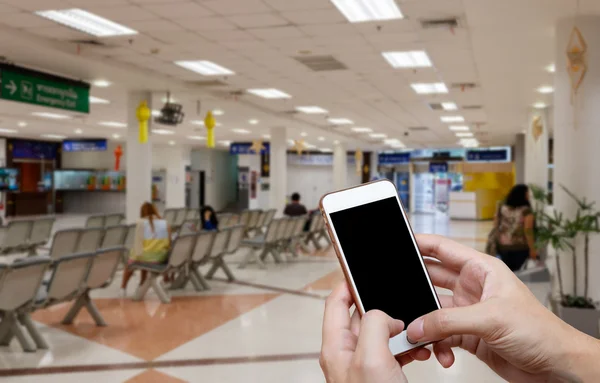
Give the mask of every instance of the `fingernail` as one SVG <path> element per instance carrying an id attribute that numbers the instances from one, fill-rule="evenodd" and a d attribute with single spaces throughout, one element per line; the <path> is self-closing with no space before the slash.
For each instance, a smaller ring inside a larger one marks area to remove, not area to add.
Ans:
<path id="1" fill-rule="evenodd" d="M 411 340 L 415 341 L 419 341 L 420 339 L 424 337 L 424 330 L 423 326 L 424 322 L 422 318 L 417 318 L 409 327 L 411 328 L 410 335 Z"/>

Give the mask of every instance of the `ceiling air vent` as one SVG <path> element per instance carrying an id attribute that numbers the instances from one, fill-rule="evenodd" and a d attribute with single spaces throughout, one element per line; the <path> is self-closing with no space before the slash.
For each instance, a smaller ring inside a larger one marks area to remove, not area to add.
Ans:
<path id="1" fill-rule="evenodd" d="M 458 89 L 463 91 L 469 89 L 473 89 L 477 87 L 477 84 L 472 82 L 463 82 L 461 83 L 453 83 L 449 86 L 453 89 Z"/>
<path id="2" fill-rule="evenodd" d="M 428 131 L 429 129 L 428 127 L 422 126 L 418 126 L 416 127 L 409 127 L 408 130 L 412 132 L 417 132 Z"/>
<path id="3" fill-rule="evenodd" d="M 430 103 L 429 106 L 432 110 L 443 110 L 442 104 L 440 103 Z"/>
<path id="4" fill-rule="evenodd" d="M 296 115 L 300 113 L 296 110 L 286 110 L 288 111 L 284 111 L 283 114 L 288 115 Z"/>
<path id="5" fill-rule="evenodd" d="M 468 110 L 479 110 L 483 108 L 482 105 L 465 105 L 461 107 L 463 108 L 461 109 Z"/>
<path id="6" fill-rule="evenodd" d="M 187 84 L 192 85 L 198 87 L 221 87 L 228 86 L 229 84 L 223 81 L 219 80 L 210 80 L 206 81 L 188 81 Z"/>
<path id="7" fill-rule="evenodd" d="M 326 55 L 324 56 L 301 56 L 295 57 L 296 60 L 305 65 L 310 69 L 318 72 L 323 71 L 346 70 L 347 68 L 344 64 L 337 60 L 331 55 Z"/>
<path id="8" fill-rule="evenodd" d="M 420 20 L 421 25 L 424 29 L 441 28 L 455 28 L 459 27 L 459 23 L 458 18 L 454 17 L 449 18 L 427 19 Z"/>
<path id="9" fill-rule="evenodd" d="M 75 40 L 71 40 L 71 42 L 76 44 L 92 46 L 99 47 L 106 47 L 108 46 L 104 43 L 100 41 L 96 40 L 81 39 L 77 39 Z"/>

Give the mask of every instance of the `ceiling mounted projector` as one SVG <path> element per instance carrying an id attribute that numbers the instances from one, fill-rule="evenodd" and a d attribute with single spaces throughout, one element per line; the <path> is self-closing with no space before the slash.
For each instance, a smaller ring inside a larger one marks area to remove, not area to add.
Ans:
<path id="1" fill-rule="evenodd" d="M 175 126 L 182 123 L 185 115 L 182 111 L 182 106 L 183 105 L 171 102 L 170 93 L 168 91 L 166 102 L 160 111 L 160 114 L 156 117 L 154 121 L 160 124 L 171 126 Z"/>

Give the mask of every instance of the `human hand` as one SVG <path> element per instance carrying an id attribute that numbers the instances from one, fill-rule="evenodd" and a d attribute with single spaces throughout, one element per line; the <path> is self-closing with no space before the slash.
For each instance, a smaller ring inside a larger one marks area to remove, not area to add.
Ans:
<path id="1" fill-rule="evenodd" d="M 454 296 L 440 295 L 440 300 L 443 308 L 419 318 L 408 326 L 407 335 L 411 340 L 420 342 L 439 341 L 432 347 L 440 364 L 447 368 L 454 363 L 453 347 L 460 347 L 475 355 L 502 377 L 511 382 L 537 382 L 588 381 L 582 378 L 586 372 L 575 368 L 578 364 L 588 367 L 596 363 L 587 360 L 587 355 L 600 356 L 600 348 L 595 340 L 573 329 L 540 304 L 527 287 L 499 260 L 439 236 L 427 235 L 417 235 L 417 241 L 422 254 L 437 260 L 425 260 L 433 285 L 451 290 Z M 580 377 L 571 376 L 571 371 L 577 372 Z"/>
<path id="2" fill-rule="evenodd" d="M 400 367 L 414 360 L 427 360 L 430 356 L 430 351 L 426 349 L 418 349 L 408 354 L 395 358 L 389 349 L 389 339 L 403 331 L 404 325 L 402 321 L 392 319 L 383 312 L 376 310 L 369 311 L 361 319 L 357 311 L 350 317 L 349 310 L 354 303 L 346 282 L 342 282 L 331 294 L 327 299 L 324 316 L 320 364 L 328 383 L 385 383 L 408 382 Z"/>

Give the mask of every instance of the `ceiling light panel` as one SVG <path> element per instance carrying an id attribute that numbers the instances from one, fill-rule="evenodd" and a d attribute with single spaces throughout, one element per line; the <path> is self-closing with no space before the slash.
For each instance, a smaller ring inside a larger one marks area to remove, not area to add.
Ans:
<path id="1" fill-rule="evenodd" d="M 217 64 L 210 61 L 202 60 L 196 61 L 175 61 L 176 65 L 205 76 L 226 75 L 232 75 L 236 73 L 227 68 L 221 66 Z"/>
<path id="2" fill-rule="evenodd" d="M 244 129 L 232 129 L 232 132 L 239 134 L 250 134 L 251 132 L 251 131 Z"/>
<path id="3" fill-rule="evenodd" d="M 92 104 L 110 104 L 110 101 L 105 99 L 100 98 L 92 96 L 89 97 L 89 102 Z"/>
<path id="4" fill-rule="evenodd" d="M 459 109 L 458 108 L 456 104 L 452 102 L 442 102 L 441 104 L 443 109 L 447 111 L 451 111 Z"/>
<path id="5" fill-rule="evenodd" d="M 70 116 L 61 114 L 44 112 L 33 112 L 32 115 L 35 116 L 44 118 L 55 119 L 68 119 L 72 118 Z"/>
<path id="6" fill-rule="evenodd" d="M 40 137 L 52 139 L 60 139 L 58 140 L 66 139 L 67 137 L 63 135 L 53 134 L 42 134 Z"/>
<path id="7" fill-rule="evenodd" d="M 461 126 L 452 125 L 448 128 L 452 131 L 469 131 L 469 128 L 470 127 L 461 125 Z"/>
<path id="8" fill-rule="evenodd" d="M 467 137 L 473 137 L 473 133 L 469 132 L 457 132 L 456 135 L 458 137 L 464 138 Z"/>
<path id="9" fill-rule="evenodd" d="M 37 15 L 72 28 L 97 37 L 106 37 L 115 36 L 134 35 L 138 32 L 130 28 L 84 10 L 73 8 L 75 9 L 54 10 L 40 11 L 36 12 Z"/>
<path id="10" fill-rule="evenodd" d="M 104 126 L 116 128 L 126 128 L 127 126 L 127 124 L 125 123 L 113 121 L 106 121 L 102 122 L 99 122 L 99 125 Z"/>
<path id="11" fill-rule="evenodd" d="M 206 140 L 206 137 L 200 136 L 188 136 L 189 139 L 194 140 Z"/>
<path id="12" fill-rule="evenodd" d="M 328 121 L 329 122 L 332 124 L 337 125 L 348 125 L 353 124 L 353 121 L 349 119 L 345 118 L 329 118 Z"/>
<path id="13" fill-rule="evenodd" d="M 441 83 L 415 83 L 410 85 L 417 94 L 443 94 L 448 93 L 448 89 L 446 85 L 440 82 Z"/>
<path id="14" fill-rule="evenodd" d="M 18 133 L 18 131 L 14 129 L 10 129 L 0 128 L 0 133 L 11 134 Z"/>
<path id="15" fill-rule="evenodd" d="M 256 88 L 254 89 L 248 89 L 247 92 L 263 98 L 270 99 L 288 99 L 292 96 L 280 90 L 273 88 Z"/>
<path id="16" fill-rule="evenodd" d="M 537 109 L 543 109 L 547 107 L 547 105 L 543 102 L 535 102 L 537 103 L 533 104 L 533 107 Z"/>
<path id="17" fill-rule="evenodd" d="M 351 23 L 374 21 L 386 20 L 401 19 L 403 16 L 395 1 L 393 0 L 330 0 L 346 18 Z"/>
<path id="18" fill-rule="evenodd" d="M 464 122 L 465 120 L 463 116 L 444 116 L 440 117 L 440 120 L 445 123 L 451 123 Z"/>
<path id="19" fill-rule="evenodd" d="M 174 131 L 169 130 L 165 129 L 152 129 L 152 133 L 160 135 L 171 135 L 175 134 Z"/>
<path id="20" fill-rule="evenodd" d="M 551 86 L 542 86 L 537 89 L 538 93 L 547 94 L 554 92 L 554 88 Z"/>
<path id="21" fill-rule="evenodd" d="M 393 68 L 418 68 L 431 67 L 432 64 L 426 52 L 424 51 L 408 51 L 404 52 L 383 52 L 382 54 L 383 56 Z"/>
<path id="22" fill-rule="evenodd" d="M 382 133 L 373 133 L 368 135 L 371 136 L 369 137 L 376 139 L 383 139 L 387 137 L 387 135 Z"/>
<path id="23" fill-rule="evenodd" d="M 328 111 L 320 107 L 316 106 L 299 106 L 301 107 L 296 107 L 296 110 L 303 113 L 310 114 L 324 114 L 328 113 Z"/>
<path id="24" fill-rule="evenodd" d="M 371 133 L 373 130 L 371 128 L 365 127 L 355 127 L 351 128 L 351 130 L 356 133 Z"/>

